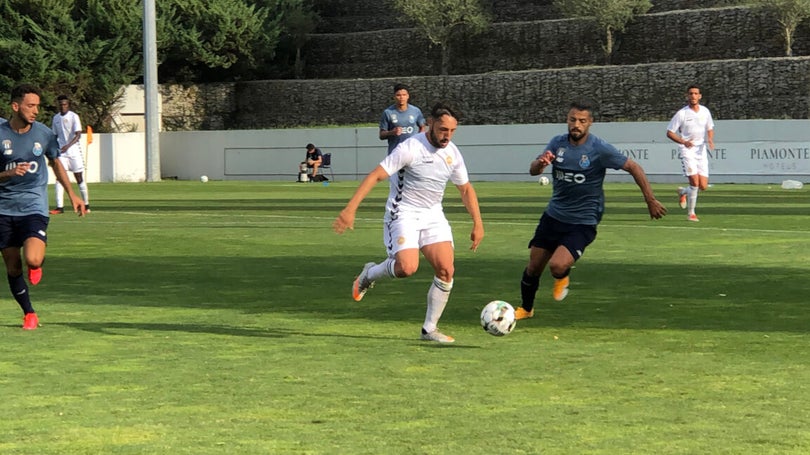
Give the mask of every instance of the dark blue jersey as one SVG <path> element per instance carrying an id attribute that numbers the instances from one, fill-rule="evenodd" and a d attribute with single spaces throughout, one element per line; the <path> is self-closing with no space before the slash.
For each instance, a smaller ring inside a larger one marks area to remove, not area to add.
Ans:
<path id="1" fill-rule="evenodd" d="M 572 145 L 568 139 L 568 133 L 553 138 L 545 149 L 554 152 L 555 158 L 552 165 L 553 193 L 546 210 L 547 214 L 560 221 L 573 224 L 596 225 L 600 222 L 604 211 L 604 198 L 603 183 L 607 169 L 619 169 L 623 167 L 628 158 L 607 142 L 590 133 L 584 144 L 577 146 Z"/>
<path id="2" fill-rule="evenodd" d="M 0 214 L 14 216 L 37 214 L 48 216 L 48 197 L 47 188 L 49 175 L 47 158 L 54 159 L 59 156 L 59 148 L 56 136 L 51 129 L 39 122 L 34 122 L 26 133 L 20 134 L 13 130 L 8 122 L 0 123 L 0 145 L 2 152 L 0 159 L 0 164 L 5 171 L 16 167 L 18 163 L 30 163 L 30 168 L 25 175 L 12 177 L 8 180 L 0 182 Z"/>
<path id="3" fill-rule="evenodd" d="M 391 136 L 387 138 L 388 144 L 387 154 L 391 154 L 394 148 L 401 143 L 420 132 L 420 128 L 426 125 L 426 121 L 421 110 L 418 107 L 408 104 L 405 111 L 399 111 L 396 105 L 391 105 L 383 111 L 379 125 L 380 130 L 390 131 L 397 127 L 402 127 L 402 134 L 399 136 Z"/>

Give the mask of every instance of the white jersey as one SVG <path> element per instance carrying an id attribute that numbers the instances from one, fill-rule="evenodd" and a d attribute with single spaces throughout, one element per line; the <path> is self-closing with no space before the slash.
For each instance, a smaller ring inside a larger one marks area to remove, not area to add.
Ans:
<path id="1" fill-rule="evenodd" d="M 68 111 L 65 115 L 59 113 L 54 116 L 52 122 L 52 131 L 56 134 L 60 149 L 70 142 L 74 138 L 76 134 L 82 132 L 82 126 L 78 115 L 72 111 Z M 80 141 L 78 141 L 62 154 L 68 155 L 81 154 Z"/>
<path id="2" fill-rule="evenodd" d="M 399 144 L 380 164 L 390 177 L 390 188 L 388 200 L 386 204 L 386 219 L 397 219 L 400 214 L 423 213 L 443 210 L 441 205 L 448 180 L 457 185 L 463 185 L 469 182 L 468 173 L 462 156 L 455 144 L 451 141 L 445 148 L 437 148 L 430 144 L 425 133 L 420 133 Z"/>
<path id="3" fill-rule="evenodd" d="M 694 149 L 701 149 L 705 141 L 707 132 L 714 129 L 713 119 L 709 109 L 699 104 L 697 112 L 687 105 L 677 111 L 668 125 L 667 130 L 678 134 L 683 138 L 691 141 Z M 680 147 L 683 150 L 687 148 L 681 144 Z"/>

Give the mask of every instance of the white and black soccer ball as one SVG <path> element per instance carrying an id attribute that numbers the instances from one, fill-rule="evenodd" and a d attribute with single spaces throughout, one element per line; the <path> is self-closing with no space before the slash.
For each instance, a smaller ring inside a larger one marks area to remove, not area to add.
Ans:
<path id="1" fill-rule="evenodd" d="M 481 313 L 480 320 L 483 329 L 488 333 L 495 336 L 504 336 L 512 332 L 516 324 L 515 310 L 509 303 L 499 300 L 495 300 L 487 304 L 483 309 Z"/>
<path id="2" fill-rule="evenodd" d="M 209 179 L 207 175 L 203 175 L 201 176 L 200 177 L 200 182 L 205 183 L 209 181 Z"/>
<path id="3" fill-rule="evenodd" d="M 550 182 L 549 178 L 545 176 L 541 176 L 540 178 L 539 176 L 538 183 L 541 185 L 548 185 Z"/>

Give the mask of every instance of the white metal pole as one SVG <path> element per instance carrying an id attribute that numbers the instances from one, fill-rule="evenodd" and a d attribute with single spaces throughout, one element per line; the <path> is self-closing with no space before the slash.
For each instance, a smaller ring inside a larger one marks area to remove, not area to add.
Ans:
<path id="1" fill-rule="evenodd" d="M 159 118 L 156 34 L 156 15 L 155 0 L 143 0 L 144 7 L 143 26 L 144 72 L 145 105 L 146 151 L 146 158 L 147 182 L 161 181 L 159 140 L 160 122 Z"/>

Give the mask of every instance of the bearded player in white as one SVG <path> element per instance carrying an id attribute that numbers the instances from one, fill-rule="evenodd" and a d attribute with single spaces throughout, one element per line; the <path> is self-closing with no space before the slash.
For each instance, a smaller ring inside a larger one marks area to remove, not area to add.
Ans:
<path id="1" fill-rule="evenodd" d="M 667 128 L 667 137 L 678 144 L 683 171 L 689 182 L 689 187 L 678 189 L 680 207 L 688 209 L 688 221 L 699 222 L 695 209 L 699 191 L 707 190 L 709 174 L 708 152 L 714 149 L 714 123 L 709 109 L 699 103 L 702 97 L 700 89 L 697 85 L 692 85 L 687 88 L 686 96 L 688 104 L 678 111 L 671 120 Z"/>
<path id="2" fill-rule="evenodd" d="M 89 212 L 88 187 L 83 175 L 84 165 L 80 142 L 82 127 L 79 116 L 74 112 L 70 110 L 70 101 L 66 95 L 58 95 L 57 102 L 59 113 L 52 118 L 52 130 L 56 134 L 60 150 L 59 160 L 67 171 L 72 172 L 77 182 L 78 187 L 86 208 Z M 55 184 L 56 208 L 48 212 L 53 215 L 64 213 L 64 196 L 65 190 L 60 183 Z"/>
<path id="3" fill-rule="evenodd" d="M 375 281 L 390 278 L 405 278 L 417 272 L 420 251 L 433 268 L 435 276 L 427 294 L 427 309 L 420 339 L 442 343 L 451 343 L 456 340 L 438 331 L 437 325 L 449 298 L 454 276 L 454 246 L 451 228 L 443 212 L 442 201 L 447 182 L 451 181 L 460 191 L 462 202 L 472 219 L 471 250 L 476 251 L 484 235 L 478 200 L 459 150 L 451 140 L 458 126 L 458 117 L 453 108 L 445 103 L 437 103 L 431 110 L 428 131 L 416 135 L 399 144 L 379 165 L 366 176 L 350 200 L 333 223 L 334 231 L 341 235 L 346 229 L 353 229 L 356 212 L 361 202 L 378 183 L 390 178 L 391 182 L 384 220 L 384 243 L 389 257 L 379 264 L 368 262 L 353 283 L 352 293 L 355 301 L 360 301 Z"/>

